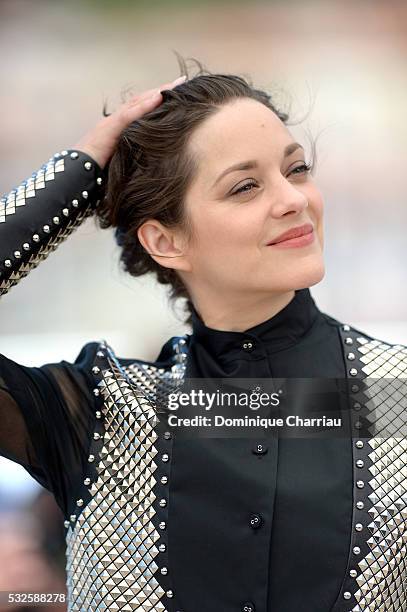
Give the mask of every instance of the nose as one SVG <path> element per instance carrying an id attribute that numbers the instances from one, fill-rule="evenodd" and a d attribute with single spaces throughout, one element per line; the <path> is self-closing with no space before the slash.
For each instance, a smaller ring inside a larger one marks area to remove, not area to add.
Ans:
<path id="1" fill-rule="evenodd" d="M 282 176 L 279 185 L 274 188 L 274 192 L 270 206 L 270 214 L 272 217 L 279 218 L 285 215 L 300 213 L 308 207 L 308 200 L 305 194 L 288 180 Z"/>

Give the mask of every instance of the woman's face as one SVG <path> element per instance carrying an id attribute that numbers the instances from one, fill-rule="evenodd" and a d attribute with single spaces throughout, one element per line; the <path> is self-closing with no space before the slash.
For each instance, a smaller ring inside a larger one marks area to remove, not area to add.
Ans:
<path id="1" fill-rule="evenodd" d="M 323 250 L 323 197 L 304 167 L 304 149 L 294 146 L 291 134 L 276 114 L 259 102 L 249 99 L 239 99 L 224 106 L 195 130 L 188 144 L 189 151 L 198 161 L 198 171 L 186 194 L 185 205 L 193 230 L 193 238 L 185 253 L 189 271 L 184 278 L 192 295 L 202 294 L 201 289 L 239 294 L 247 291 L 261 293 L 280 292 L 308 287 L 320 281 L 324 276 Z M 296 241 L 268 245 L 284 232 L 310 223 L 314 231 L 310 235 Z M 238 164 L 245 164 L 246 168 L 232 169 Z"/>

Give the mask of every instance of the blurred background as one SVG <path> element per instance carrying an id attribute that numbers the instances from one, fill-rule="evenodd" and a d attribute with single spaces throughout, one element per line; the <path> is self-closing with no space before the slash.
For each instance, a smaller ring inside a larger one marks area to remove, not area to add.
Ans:
<path id="1" fill-rule="evenodd" d="M 327 272 L 324 280 L 310 290 L 320 309 L 386 341 L 407 343 L 407 246 L 406 242 L 407 214 L 406 188 L 407 144 L 407 5 L 404 0 L 370 1 L 352 0 L 277 1 L 100 1 L 0 0 L 0 190 L 5 194 L 40 167 L 53 153 L 70 147 L 99 119 L 105 99 L 111 111 L 120 101 L 120 91 L 130 86 L 141 91 L 180 76 L 174 50 L 186 58 L 198 58 L 210 71 L 250 76 L 255 86 L 276 94 L 279 105 L 289 110 L 292 121 L 306 120 L 290 129 L 296 139 L 307 144 L 307 133 L 317 139 L 318 157 L 315 178 L 325 198 L 325 249 Z M 170 308 L 164 289 L 148 278 L 132 279 L 118 269 L 118 250 L 110 230 L 98 230 L 89 219 L 52 255 L 2 299 L 0 321 L 1 353 L 28 366 L 64 359 L 73 361 L 84 343 L 105 338 L 119 356 L 155 360 L 162 344 L 171 336 L 189 331 L 182 322 L 182 314 Z M 60 518 L 52 500 L 20 467 L 0 460 L 0 549 L 6 559 L 36 559 L 17 580 L 6 573 L 0 558 L 0 591 L 21 581 L 28 585 L 37 571 L 37 585 L 53 581 L 57 589 L 63 588 Z M 54 531 L 45 530 L 33 509 L 39 507 Z"/>

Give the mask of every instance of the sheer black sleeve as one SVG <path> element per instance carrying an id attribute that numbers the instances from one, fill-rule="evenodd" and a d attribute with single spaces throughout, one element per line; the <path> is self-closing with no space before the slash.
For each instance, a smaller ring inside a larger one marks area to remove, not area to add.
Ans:
<path id="1" fill-rule="evenodd" d="M 84 470 L 90 442 L 90 433 L 94 428 L 94 396 L 92 392 L 91 366 L 99 343 L 91 342 L 84 345 L 74 363 L 65 361 L 45 364 L 39 367 L 28 367 L 11 360 L 0 353 L 0 454 L 20 464 L 41 484 L 53 493 L 62 510 L 66 512 L 68 497 Z"/>
<path id="2" fill-rule="evenodd" d="M 91 342 L 84 345 L 74 363 L 63 361 L 45 364 L 39 367 L 29 367 L 14 361 L 1 354 L 0 341 L 0 454 L 22 465 L 39 482 L 53 493 L 61 508 L 65 513 L 70 490 L 82 472 L 89 442 L 89 428 L 93 425 L 94 411 L 94 397 L 92 393 L 91 363 L 99 343 Z M 94 160 L 80 151 L 68 150 L 56 154 L 27 180 L 0 199 L 0 296 L 5 294 L 53 251 L 94 211 L 103 195 L 105 174 Z"/>

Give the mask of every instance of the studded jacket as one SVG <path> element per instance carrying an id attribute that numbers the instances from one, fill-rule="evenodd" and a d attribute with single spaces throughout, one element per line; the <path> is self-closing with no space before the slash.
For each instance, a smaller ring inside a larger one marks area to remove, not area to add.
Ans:
<path id="1" fill-rule="evenodd" d="M 270 612 L 267 602 L 267 583 L 258 573 L 247 535 L 243 538 L 246 551 L 240 558 L 241 574 L 229 577 L 227 569 L 231 560 L 225 557 L 225 592 L 216 589 L 189 570 L 189 590 L 197 594 L 193 603 L 182 598 L 183 585 L 171 573 L 176 542 L 168 537 L 170 521 L 176 519 L 174 508 L 188 508 L 188 493 L 175 478 L 182 466 L 173 461 L 175 438 L 155 400 L 161 389 L 176 391 L 184 379 L 192 336 L 188 335 L 168 339 L 155 362 L 119 358 L 105 340 L 85 344 L 74 364 L 62 362 L 31 369 L 0 355 L 0 417 L 7 430 L 15 430 L 17 443 L 0 437 L 1 454 L 22 464 L 38 481 L 52 491 L 65 516 L 69 611 L 135 610 L 169 612 Z M 347 564 L 338 580 L 339 588 L 326 612 L 402 611 L 407 609 L 407 498 L 407 465 L 405 433 L 407 398 L 404 387 L 407 376 L 407 347 L 383 342 L 339 322 L 337 326 L 346 370 L 352 464 L 352 504 Z M 5 294 L 53 251 L 76 228 L 93 213 L 103 194 L 103 174 L 97 164 L 82 152 L 71 150 L 55 155 L 40 170 L 0 201 L 0 291 Z M 217 464 L 218 478 L 243 496 L 249 489 L 260 498 L 273 469 L 272 441 L 269 454 L 262 454 L 262 444 L 257 445 L 257 457 L 262 463 L 254 481 L 247 466 L 238 465 L 245 442 L 211 446 L 200 441 L 210 460 L 210 453 L 229 453 Z M 217 509 L 217 495 L 209 496 L 212 474 L 191 454 L 189 467 L 191 483 L 199 477 L 202 513 L 234 517 L 233 507 Z M 203 539 L 197 529 L 189 543 L 194 558 L 211 554 L 222 536 L 219 532 L 211 542 Z M 258 536 L 253 550 L 267 560 L 267 537 Z M 245 599 L 239 586 L 252 580 L 257 585 Z M 60 461 L 62 445 L 69 469 Z M 184 564 L 188 565 L 190 552 L 186 546 Z M 260 571 L 271 572 L 266 560 Z M 304 612 L 315 612 L 304 601 Z M 230 469 L 233 456 L 239 468 Z M 261 518 L 252 516 L 252 528 Z M 78 450 L 86 448 L 85 460 Z M 226 583 L 235 584 L 229 592 Z M 283 606 L 274 612 L 286 612 Z"/>

